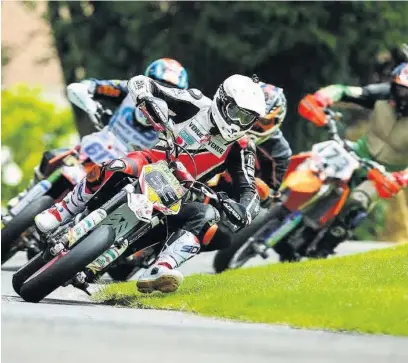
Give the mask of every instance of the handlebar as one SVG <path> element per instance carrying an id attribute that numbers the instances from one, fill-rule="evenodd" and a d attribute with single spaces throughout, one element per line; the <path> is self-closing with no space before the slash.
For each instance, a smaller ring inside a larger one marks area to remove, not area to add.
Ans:
<path id="1" fill-rule="evenodd" d="M 142 103 L 138 105 L 138 108 L 150 123 L 156 132 L 164 134 L 166 143 L 168 147 L 166 150 L 166 158 L 169 163 L 173 161 L 172 154 L 173 152 L 176 160 L 178 159 L 179 153 L 178 146 L 172 128 L 170 128 L 170 122 L 164 122 L 164 120 L 156 120 L 147 109 L 147 100 L 145 99 Z M 152 99 L 151 105 L 156 113 L 161 113 L 162 116 L 168 120 L 168 114 L 164 115 L 163 111 L 155 104 Z"/>
<path id="2" fill-rule="evenodd" d="M 328 130 L 329 135 L 331 139 L 337 142 L 343 146 L 360 164 L 364 169 L 369 170 L 374 168 L 379 170 L 383 175 L 388 176 L 390 175 L 386 170 L 384 166 L 377 162 L 363 158 L 357 155 L 357 154 L 354 150 L 345 139 L 341 138 L 338 132 L 337 124 L 336 122 L 341 120 L 343 116 L 341 112 L 336 112 L 327 107 L 323 110 L 327 116 L 327 123 L 326 127 Z"/>
<path id="3" fill-rule="evenodd" d="M 308 94 L 299 102 L 298 111 L 300 115 L 317 126 L 318 127 L 325 127 L 328 131 L 330 138 L 338 143 L 351 155 L 360 163 L 360 165 L 366 169 L 377 169 L 383 175 L 388 177 L 390 175 L 386 171 L 384 166 L 376 162 L 359 157 L 347 141 L 341 138 L 338 132 L 337 124 L 336 122 L 342 119 L 342 114 L 339 112 L 335 112 L 328 107 L 322 108 L 322 106 L 312 94 Z"/>
<path id="4" fill-rule="evenodd" d="M 212 188 L 205 184 L 198 181 L 195 181 L 191 187 L 190 191 L 191 190 L 197 192 L 195 193 L 200 193 L 204 195 L 210 199 L 214 200 L 217 204 L 220 202 L 220 197 L 219 199 L 218 193 L 214 192 L 214 190 L 212 190 Z M 199 187 L 194 186 L 197 184 Z"/>

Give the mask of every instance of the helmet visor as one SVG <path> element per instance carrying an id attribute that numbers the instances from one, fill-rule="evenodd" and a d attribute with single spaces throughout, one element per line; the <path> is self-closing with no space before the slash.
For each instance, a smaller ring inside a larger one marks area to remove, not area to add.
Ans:
<path id="1" fill-rule="evenodd" d="M 252 125 L 257 118 L 257 114 L 256 114 L 245 109 L 241 108 L 235 104 L 231 103 L 228 103 L 226 109 L 226 113 L 229 119 L 234 123 L 244 127 Z"/>

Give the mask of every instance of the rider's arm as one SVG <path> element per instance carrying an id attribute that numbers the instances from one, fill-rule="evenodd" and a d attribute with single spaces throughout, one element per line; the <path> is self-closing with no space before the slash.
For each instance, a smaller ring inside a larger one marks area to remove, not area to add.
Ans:
<path id="1" fill-rule="evenodd" d="M 119 103 L 125 98 L 128 92 L 127 87 L 127 81 L 105 80 L 88 79 L 82 81 L 79 83 L 72 83 L 67 86 L 67 95 L 69 100 L 74 104 L 86 112 L 94 123 L 97 124 L 101 121 L 102 117 L 101 115 L 105 112 L 102 107 L 94 98 L 100 99 L 107 98 L 115 99 Z"/>
<path id="2" fill-rule="evenodd" d="M 292 156 L 292 151 L 288 142 L 281 131 L 282 130 L 277 129 L 268 140 L 259 145 L 257 153 L 261 171 L 262 180 L 274 190 L 278 190 L 288 167 L 290 157 Z"/>
<path id="3" fill-rule="evenodd" d="M 251 219 L 255 218 L 259 212 L 260 206 L 260 200 L 256 189 L 255 180 L 255 163 L 256 157 L 255 150 L 255 146 L 252 141 L 242 140 L 239 142 L 235 142 L 226 161 L 226 167 L 233 181 L 233 185 L 236 196 L 239 196 L 239 203 L 243 205 L 248 213 L 251 217 Z"/>
<path id="4" fill-rule="evenodd" d="M 325 107 L 341 101 L 346 102 L 351 102 L 367 108 L 373 108 L 376 101 L 389 99 L 391 92 L 390 93 L 391 88 L 390 83 L 385 83 L 373 84 L 362 87 L 356 87 L 338 84 L 325 87 L 317 91 L 314 95 L 316 99 L 321 105 Z"/>
<path id="5" fill-rule="evenodd" d="M 118 102 L 120 102 L 127 96 L 128 92 L 127 84 L 128 80 L 104 80 L 90 79 L 87 79 L 80 82 L 87 86 L 88 91 L 93 97 L 98 98 L 106 98 L 117 99 Z"/>
<path id="6" fill-rule="evenodd" d="M 194 89 L 183 90 L 169 87 L 165 87 L 145 76 L 141 75 L 133 77 L 129 80 L 128 85 L 129 92 L 135 104 L 140 103 L 143 98 L 151 96 L 159 98 L 165 101 L 170 109 L 177 115 L 171 116 L 172 120 L 176 123 L 192 118 L 202 107 L 207 107 L 211 101 L 198 90 Z"/>

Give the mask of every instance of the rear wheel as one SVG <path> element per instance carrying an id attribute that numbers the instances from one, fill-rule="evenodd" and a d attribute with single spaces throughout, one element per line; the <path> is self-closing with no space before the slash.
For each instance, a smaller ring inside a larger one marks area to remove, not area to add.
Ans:
<path id="1" fill-rule="evenodd" d="M 214 259 L 213 266 L 216 273 L 220 273 L 228 269 L 241 267 L 252 258 L 256 256 L 257 254 L 252 247 L 253 243 L 250 239 L 263 226 L 267 223 L 269 225 L 279 218 L 281 214 L 281 205 L 276 205 L 269 210 L 262 209 L 258 215 L 251 224 L 250 226 L 235 234 L 232 237 L 233 242 L 229 247 L 218 251 Z"/>
<path id="2" fill-rule="evenodd" d="M 20 248 L 15 243 L 22 233 L 26 231 L 31 226 L 34 224 L 34 218 L 36 215 L 49 208 L 54 204 L 54 199 L 49 196 L 42 196 L 42 197 L 31 203 L 11 220 L 1 231 L 1 262 L 2 264 L 11 258 L 14 254 L 18 252 Z"/>
<path id="3" fill-rule="evenodd" d="M 57 256 L 47 263 L 41 268 L 24 283 L 20 290 L 20 295 L 25 301 L 32 302 L 38 302 L 69 280 L 74 277 L 76 273 L 84 270 L 87 265 L 93 261 L 103 253 L 114 243 L 115 237 L 115 233 L 111 226 L 102 225 L 88 236 L 71 250 L 66 253 Z"/>

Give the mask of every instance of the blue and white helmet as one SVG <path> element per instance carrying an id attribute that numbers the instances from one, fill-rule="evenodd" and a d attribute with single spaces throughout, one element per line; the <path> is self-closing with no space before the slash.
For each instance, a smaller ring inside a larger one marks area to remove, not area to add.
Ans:
<path id="1" fill-rule="evenodd" d="M 168 86 L 176 87 L 180 89 L 188 89 L 188 75 L 186 69 L 177 61 L 173 59 L 167 58 L 162 58 L 153 62 L 146 68 L 145 75 L 146 76 L 158 82 Z"/>

